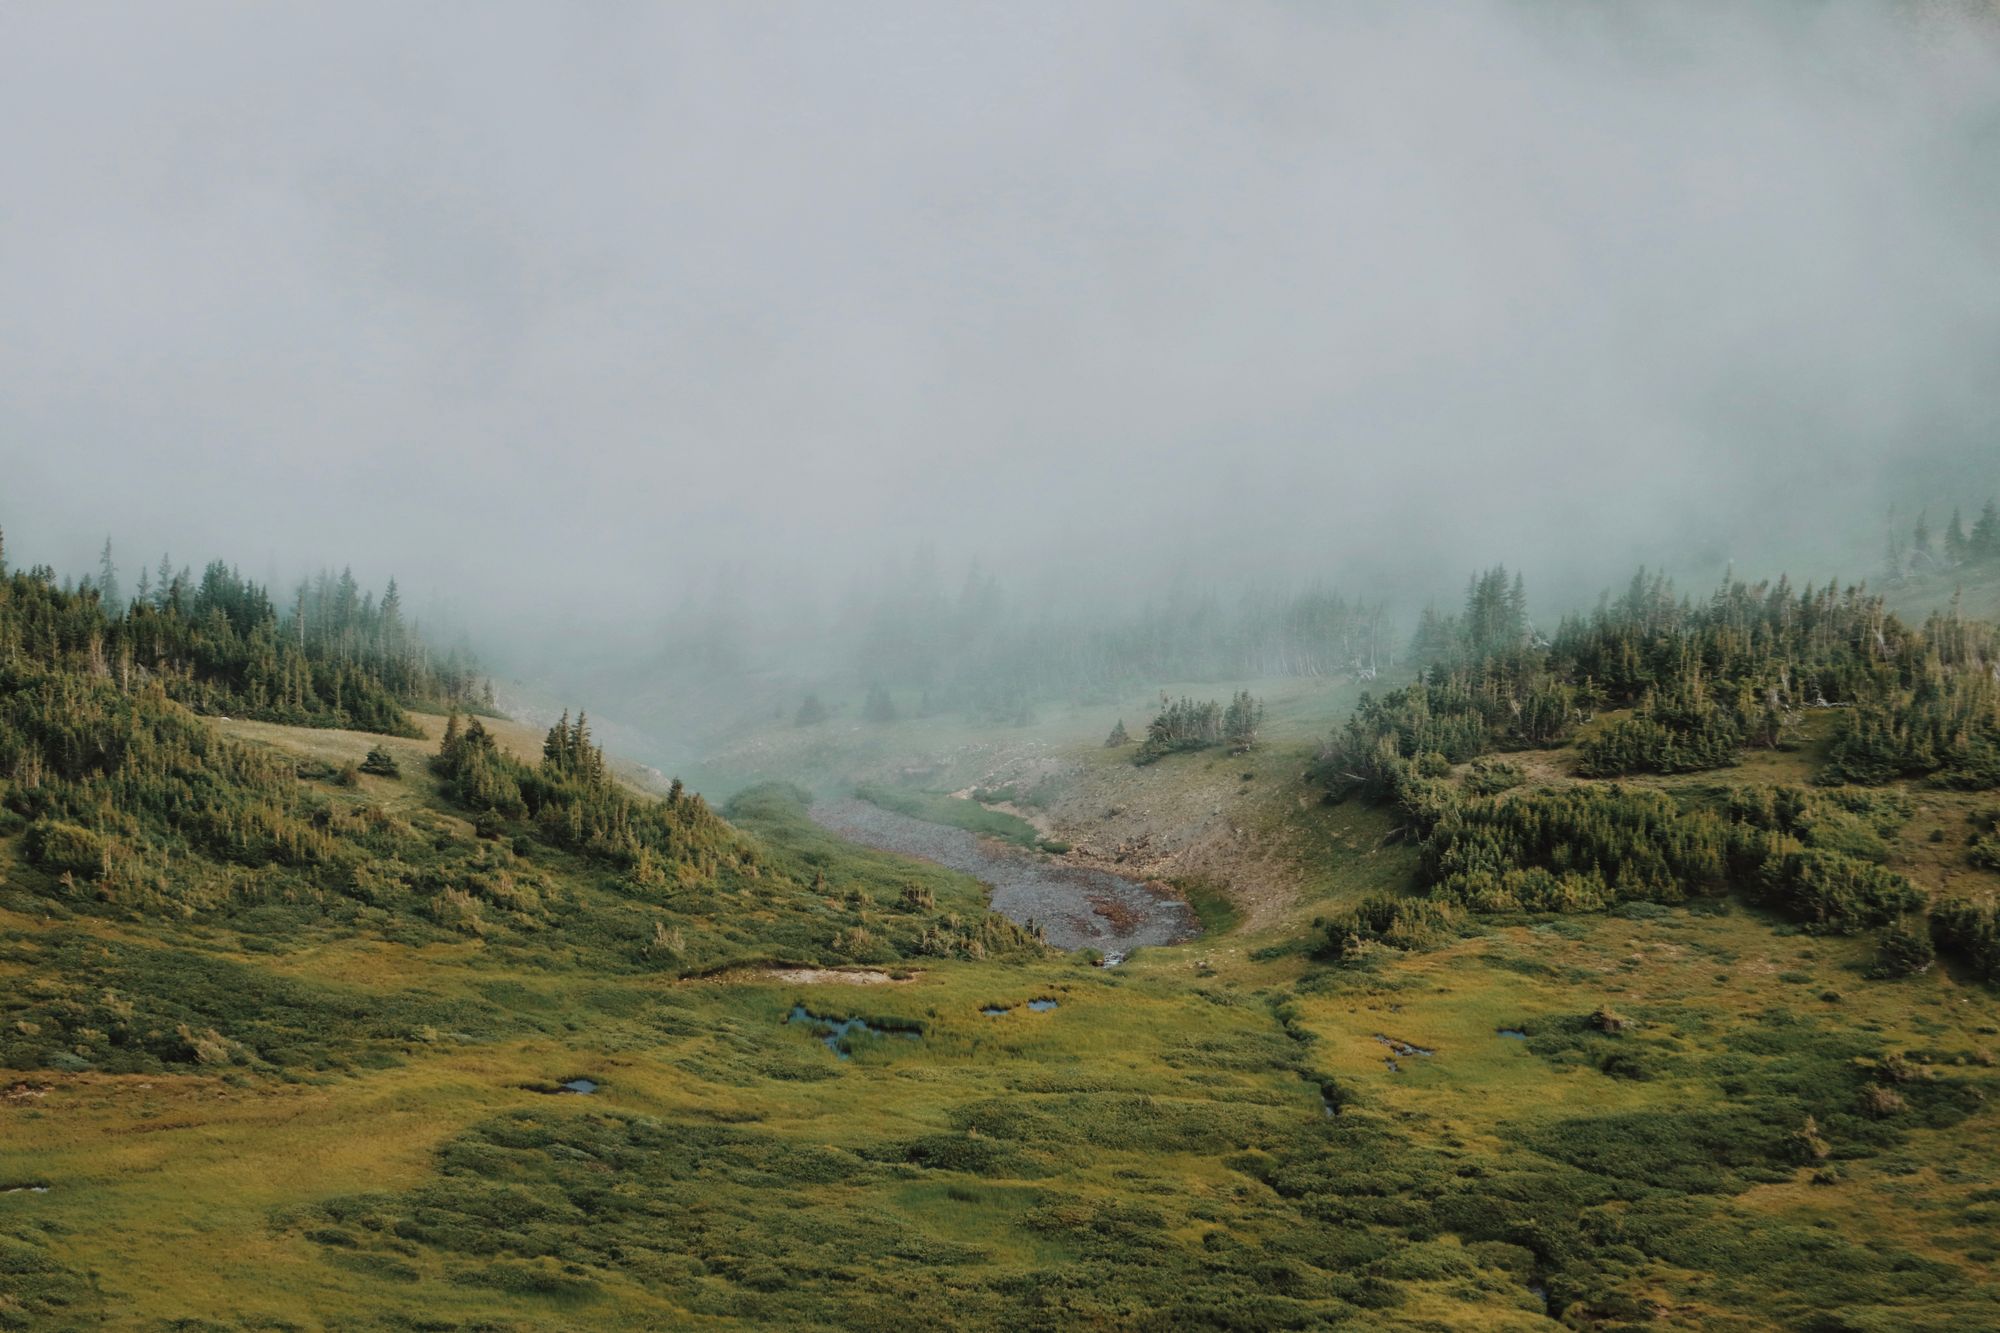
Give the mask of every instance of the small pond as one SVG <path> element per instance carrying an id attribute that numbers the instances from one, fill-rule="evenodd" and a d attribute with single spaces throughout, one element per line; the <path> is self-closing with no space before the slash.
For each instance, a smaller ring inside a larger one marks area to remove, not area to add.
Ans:
<path id="1" fill-rule="evenodd" d="M 1503 1039 L 1525 1041 L 1528 1036 L 1526 1030 L 1511 1028 L 1501 1028 L 1497 1030 L 1497 1035 Z"/>
<path id="2" fill-rule="evenodd" d="M 1059 1001 L 1045 996 L 1027 1001 L 1026 1008 L 1034 1012 L 1045 1012 L 1059 1008 Z M 1013 1006 L 998 1006 L 988 1005 L 981 1008 L 981 1014 L 990 1017 L 1002 1016 L 1012 1011 Z"/>
<path id="3" fill-rule="evenodd" d="M 922 1034 L 914 1029 L 881 1026 L 860 1018 L 836 1018 L 813 1014 L 801 1004 L 795 1004 L 785 1021 L 808 1026 L 827 1048 L 843 1061 L 850 1058 L 853 1033 L 859 1033 L 866 1037 L 895 1038 L 918 1040 Z"/>
<path id="4" fill-rule="evenodd" d="M 600 1085 L 595 1081 L 586 1077 L 579 1077 L 563 1083 L 556 1089 L 560 1093 L 587 1095 L 595 1093 Z"/>

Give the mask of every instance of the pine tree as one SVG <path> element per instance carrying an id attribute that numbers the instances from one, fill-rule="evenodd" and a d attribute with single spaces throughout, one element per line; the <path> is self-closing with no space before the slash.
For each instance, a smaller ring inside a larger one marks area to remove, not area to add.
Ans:
<path id="1" fill-rule="evenodd" d="M 1121 748 L 1130 743 L 1130 736 L 1121 717 L 1116 723 L 1105 741 L 1105 748 Z"/>
<path id="2" fill-rule="evenodd" d="M 1990 498 L 1983 508 L 1979 519 L 1973 527 L 1968 542 L 1968 555 L 1971 560 L 1983 562 L 2000 559 L 2000 505 Z"/>
<path id="3" fill-rule="evenodd" d="M 1968 553 L 1968 541 L 1962 522 L 1960 510 L 1955 507 L 1944 537 L 1944 554 L 1949 563 L 1956 565 L 1964 562 Z"/>
<path id="4" fill-rule="evenodd" d="M 1244 689 L 1234 696 L 1224 713 L 1222 726 L 1224 738 L 1233 749 L 1239 752 L 1247 752 L 1255 746 L 1263 715 L 1263 706 Z"/>
<path id="5" fill-rule="evenodd" d="M 588 729 L 586 712 L 579 711 L 575 728 L 570 741 L 570 763 L 573 774 L 594 785 L 602 782 L 605 775 L 605 763 L 602 750 L 593 743 Z"/>
<path id="6" fill-rule="evenodd" d="M 1427 666 L 1443 660 L 1449 655 L 1454 635 L 1454 628 L 1449 618 L 1442 616 L 1434 606 L 1426 606 L 1420 616 L 1418 627 L 1409 647 L 1409 657 L 1418 667 Z"/>
<path id="7" fill-rule="evenodd" d="M 1927 565 L 1934 561 L 1931 530 L 1928 523 L 1927 510 L 1921 511 L 1912 535 L 1911 549 L 1914 557 L 1919 561 Z"/>
<path id="8" fill-rule="evenodd" d="M 464 731 L 460 714 L 454 709 L 449 715 L 447 725 L 441 741 L 439 759 L 447 765 L 454 764 L 458 761 L 464 742 Z"/>
<path id="9" fill-rule="evenodd" d="M 107 613 L 114 617 L 122 612 L 122 597 L 113 560 L 111 539 L 107 536 L 100 557 L 100 570 L 97 582 L 99 595 Z"/>
<path id="10" fill-rule="evenodd" d="M 559 721 L 546 734 L 543 752 L 543 765 L 545 770 L 556 775 L 566 771 L 569 765 L 568 756 L 570 729 L 569 713 L 565 709 Z"/>
<path id="11" fill-rule="evenodd" d="M 809 693 L 805 697 L 795 717 L 795 725 L 802 727 L 816 724 L 826 720 L 828 712 L 816 694 Z"/>

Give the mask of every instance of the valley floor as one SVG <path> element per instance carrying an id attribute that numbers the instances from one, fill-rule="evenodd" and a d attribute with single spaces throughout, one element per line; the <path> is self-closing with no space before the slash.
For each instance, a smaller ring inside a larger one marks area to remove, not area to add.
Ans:
<path id="1" fill-rule="evenodd" d="M 758 905 L 746 897 L 741 965 L 700 977 L 500 947 L 482 938 L 413 944 L 362 932 L 262 941 L 243 931 L 42 909 L 18 893 L 0 911 L 0 977 L 16 1024 L 33 995 L 164 940 L 181 966 L 337 998 L 324 1022 L 347 1054 L 322 1069 L 20 1070 L 1 1085 L 0 1327 L 560 1329 L 653 1327 L 1282 1328 L 1949 1328 L 2000 1327 L 2000 998 L 1940 966 L 1903 982 L 1870 979 L 1870 948 L 1729 904 L 1489 923 L 1437 949 L 1331 965 L 1315 957 L 1315 918 L 1410 882 L 1415 854 L 1383 810 L 1325 803 L 1305 775 L 1314 738 L 1352 703 L 1352 686 L 1273 687 L 1271 741 L 1252 756 L 1181 755 L 1141 769 L 1097 744 L 1116 711 L 1081 708 L 1014 735 L 922 722 L 840 737 L 775 728 L 715 762 L 737 784 L 788 775 L 843 795 L 862 779 L 947 794 L 977 788 L 1038 826 L 1073 861 L 1173 883 L 1208 927 L 1202 937 L 1100 969 L 1084 955 L 915 957 L 867 965 L 755 954 Z M 756 836 L 841 881 L 905 884 L 976 912 L 977 888 L 962 878 L 842 847 L 793 817 L 747 819 Z M 1924 796 L 1893 855 L 1916 878 L 1974 876 L 1929 840 L 1970 798 Z M 359 758 L 375 737 L 227 723 L 242 738 L 323 759 Z M 367 779 L 367 798 L 438 819 L 424 779 Z M 1892 1076 L 1901 1106 L 1878 1117 L 1856 1109 L 1862 1087 Z M 1811 1107 L 1827 1151 L 1792 1147 Z M 397 741 L 414 776 L 427 746 Z"/>

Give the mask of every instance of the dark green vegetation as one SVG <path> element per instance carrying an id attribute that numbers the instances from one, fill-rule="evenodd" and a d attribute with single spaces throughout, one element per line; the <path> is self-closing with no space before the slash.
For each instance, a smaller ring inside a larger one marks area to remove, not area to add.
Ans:
<path id="1" fill-rule="evenodd" d="M 1146 736 L 1133 757 L 1134 764 L 1147 765 L 1171 754 L 1191 752 L 1226 744 L 1235 753 L 1245 753 L 1255 747 L 1263 720 L 1263 704 L 1245 690 L 1237 692 L 1226 706 L 1212 700 L 1199 702 L 1185 696 L 1176 701 L 1162 695 L 1160 710 L 1148 725 Z M 1107 749 L 1121 745 L 1122 721 L 1107 742 Z"/>
<path id="2" fill-rule="evenodd" d="M 149 682 L 199 714 L 232 714 L 291 724 L 353 728 L 403 736 L 417 735 L 403 709 L 491 704 L 491 687 L 458 655 L 441 658 L 402 616 L 400 596 L 393 579 L 379 601 L 361 591 L 347 572 L 300 585 L 288 614 L 281 617 L 266 591 L 221 561 L 210 562 L 197 580 L 187 568 L 176 573 L 163 557 L 157 584 L 144 582 L 130 603 L 120 601 L 107 549 L 105 570 L 80 588 L 58 587 L 54 572 L 45 566 L 9 575 L 0 559 L 7 594 L 0 608 L 0 662 L 16 673 L 54 667 L 116 682 L 124 691 Z"/>
<path id="3" fill-rule="evenodd" d="M 1632 900 L 1670 904 L 1731 891 L 1824 931 L 1850 932 L 1922 915 L 1929 901 L 1906 877 L 1883 866 L 1889 838 L 1910 813 L 1907 798 L 1838 785 L 1919 777 L 1942 789 L 1987 790 L 2000 783 L 2000 689 L 1991 672 L 2000 648 L 1990 627 L 1939 614 L 1913 632 L 1863 592 L 1729 584 L 1699 608 L 1644 574 L 1589 618 L 1566 620 L 1551 644 L 1531 635 L 1522 586 L 1497 569 L 1473 581 L 1463 617 L 1425 619 L 1417 649 L 1435 662 L 1420 682 L 1363 704 L 1325 750 L 1321 768 L 1334 791 L 1394 800 L 1421 839 L 1420 883 L 1435 897 L 1480 913 L 1592 912 Z M 1632 705 L 1632 714 L 1599 723 L 1575 742 L 1573 772 L 1583 778 L 1682 773 L 1736 765 L 1745 746 L 1786 747 L 1805 710 L 1828 707 L 1837 717 L 1825 760 L 1812 776 L 1825 792 L 1766 785 L 1674 788 L 1580 785 L 1516 792 L 1492 782 L 1490 763 L 1453 782 L 1451 766 L 1498 748 L 1547 747 L 1572 734 L 1597 707 Z M 1406 920 L 1409 910 L 1387 905 L 1333 923 L 1329 946 L 1343 952 L 1354 938 L 1401 943 L 1432 938 L 1436 922 Z M 1942 917 L 1933 932 L 1946 952 L 1977 955 L 1957 917 Z"/>
<path id="4" fill-rule="evenodd" d="M 1565 618 L 1550 642 L 1531 633 L 1521 586 L 1497 570 L 1475 582 L 1462 617 L 1427 616 L 1412 650 L 1426 674 L 1404 689 L 1366 700 L 1329 747 L 1324 766 L 1335 785 L 1385 793 L 1394 764 L 1434 752 L 1455 764 L 1495 749 L 1559 746 L 1602 709 L 1629 709 L 1577 743 L 1578 774 L 1593 777 L 1696 771 L 1735 764 L 1744 749 L 1784 747 L 1802 715 L 1822 708 L 1840 713 L 1825 780 L 1870 783 L 1926 774 L 1941 785 L 1987 790 L 2000 782 L 2000 690 L 1988 670 L 2000 652 L 1992 627 L 1937 613 L 1919 630 L 1904 626 L 1865 590 L 1732 582 L 1701 603 L 1679 597 L 1664 578 L 1639 574 L 1622 597 L 1604 602 L 1592 615 Z"/>

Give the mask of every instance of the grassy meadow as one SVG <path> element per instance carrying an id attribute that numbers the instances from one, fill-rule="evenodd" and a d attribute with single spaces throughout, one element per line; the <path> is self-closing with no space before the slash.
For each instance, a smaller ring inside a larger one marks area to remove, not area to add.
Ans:
<path id="1" fill-rule="evenodd" d="M 846 845 L 813 826 L 793 793 L 751 786 L 727 811 L 760 847 L 758 876 L 638 898 L 571 858 L 532 848 L 512 868 L 541 895 L 535 912 L 492 913 L 485 933 L 403 932 L 272 906 L 250 921 L 200 915 L 172 925 L 60 902 L 9 847 L 0 901 L 0 1023 L 62 1028 L 77 1058 L 22 1063 L 0 1083 L 0 1188 L 0 1216 L 0 1327 L 506 1329 L 705 1327 L 1236 1328 L 1964 1328 L 2000 1325 L 1998 1002 L 1942 964 L 1906 981 L 1876 980 L 1869 938 L 1820 936 L 1732 901 L 1555 918 L 1484 919 L 1432 950 L 1321 959 L 1319 920 L 1367 895 L 1407 889 L 1417 852 L 1385 808 L 1324 802 L 1306 774 L 1314 737 L 1354 692 L 1331 684 L 1272 699 L 1269 743 L 1251 756 L 1176 755 L 1141 770 L 1101 746 L 1106 710 L 1084 709 L 902 783 L 914 804 L 996 772 L 1087 845 L 1116 806 L 1213 811 L 1218 869 L 1177 879 L 1208 928 L 1202 939 L 1106 969 L 989 933 L 989 956 L 921 951 L 919 930 L 979 937 L 980 888 L 964 877 Z M 1993 798 L 1922 790 L 1882 857 L 1922 882 L 1980 886 L 1995 877 L 1965 864 L 1962 830 Z M 474 836 L 423 766 L 429 742 L 388 740 L 402 775 L 326 785 L 332 800 L 383 809 L 447 847 Z M 337 769 L 381 738 L 233 722 L 239 739 Z M 818 737 L 820 772 L 868 773 L 925 750 L 944 725 L 910 721 L 848 756 Z M 189 1036 L 118 1063 L 85 1034 L 154 1013 Z M 1755 757 L 1726 781 L 1796 781 L 1814 762 L 1811 736 L 1795 751 Z M 853 1032 L 831 1049 L 795 1011 L 919 1033 L 916 1039 Z M 1522 756 L 1530 784 L 1569 781 L 1564 750 Z M 684 933 L 679 951 L 633 947 L 653 920 Z M 553 1091 L 580 1076 L 600 1085 L 589 1096 Z M 787 726 L 764 751 L 803 743 Z M 1651 781 L 1693 789 L 1713 774 Z"/>

